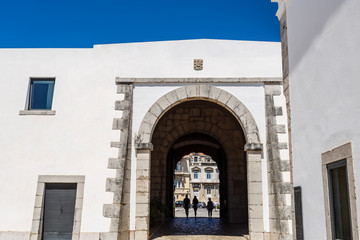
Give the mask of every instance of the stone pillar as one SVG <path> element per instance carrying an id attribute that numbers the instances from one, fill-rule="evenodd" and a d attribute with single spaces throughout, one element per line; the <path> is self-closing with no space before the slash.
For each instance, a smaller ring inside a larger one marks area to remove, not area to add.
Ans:
<path id="1" fill-rule="evenodd" d="M 111 146 L 119 149 L 117 158 L 110 158 L 108 161 L 108 169 L 116 169 L 116 173 L 115 177 L 109 178 L 106 179 L 106 192 L 114 192 L 113 203 L 111 204 L 104 204 L 103 211 L 103 216 L 107 218 L 111 218 L 111 222 L 110 231 L 107 233 L 100 233 L 100 239 L 113 240 L 125 240 L 129 239 L 130 209 L 130 189 L 131 167 L 131 144 L 132 140 L 131 136 L 132 128 L 133 89 L 133 85 L 128 83 L 123 83 L 118 85 L 117 92 L 119 94 L 124 94 L 124 100 L 115 102 L 115 111 L 122 111 L 122 117 L 113 119 L 113 130 L 118 130 L 120 133 L 120 138 L 119 142 L 112 142 Z"/>
<path id="2" fill-rule="evenodd" d="M 293 186 L 291 175 L 291 169 L 288 148 L 286 133 L 286 118 L 283 113 L 283 107 L 285 107 L 285 100 L 281 90 L 281 85 L 277 84 L 265 84 L 265 99 L 266 119 L 267 137 L 266 142 L 267 146 L 268 168 L 269 194 L 269 205 L 270 211 L 269 215 L 270 219 L 270 235 L 271 239 L 277 239 L 288 240 L 293 239 L 293 206 L 292 202 Z"/>
<path id="3" fill-rule="evenodd" d="M 263 209 L 263 202 L 262 179 L 262 144 L 251 144 L 249 143 L 245 145 L 245 149 L 247 157 L 247 173 L 248 195 L 248 202 L 249 224 L 249 234 L 251 240 L 264 239 Z"/>
<path id="4" fill-rule="evenodd" d="M 137 164 L 136 175 L 136 204 L 135 225 L 135 229 L 134 240 L 144 240 L 149 238 L 150 218 L 150 174 L 151 152 L 153 149 L 152 143 L 135 143 Z"/>

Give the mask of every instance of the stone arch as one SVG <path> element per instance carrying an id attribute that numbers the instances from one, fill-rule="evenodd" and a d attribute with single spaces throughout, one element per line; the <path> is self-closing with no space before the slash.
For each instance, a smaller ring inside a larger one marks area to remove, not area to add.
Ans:
<path id="1" fill-rule="evenodd" d="M 144 239 L 149 233 L 149 214 L 150 192 L 150 182 L 151 160 L 152 156 L 151 152 L 153 148 L 152 144 L 154 132 L 159 122 L 171 109 L 175 109 L 177 105 L 193 101 L 203 101 L 210 102 L 217 105 L 234 118 L 234 122 L 237 122 L 239 131 L 242 131 L 244 139 L 243 141 L 244 147 L 246 165 L 247 179 L 248 219 L 249 233 L 253 240 L 263 235 L 264 230 L 263 223 L 262 170 L 262 146 L 258 129 L 255 121 L 251 113 L 241 101 L 231 94 L 219 88 L 207 85 L 192 85 L 178 88 L 166 94 L 160 98 L 154 103 L 146 114 L 140 126 L 137 138 L 135 142 L 137 166 L 136 173 L 136 194 L 135 239 Z M 157 143 L 156 146 L 161 146 L 156 152 L 156 154 L 166 155 L 168 146 L 173 144 L 177 137 L 191 133 L 191 129 L 186 129 L 182 126 L 178 124 L 172 131 L 167 139 L 161 139 L 161 144 Z M 227 135 L 220 135 L 216 129 L 216 126 L 211 123 L 205 123 L 197 128 L 197 132 L 204 133 L 218 140 L 219 144 L 225 146 L 229 146 L 229 140 Z M 228 158 L 234 159 L 230 151 Z"/>
<path id="2" fill-rule="evenodd" d="M 206 100 L 219 104 L 233 114 L 240 124 L 245 135 L 248 146 L 247 147 L 256 149 L 261 148 L 260 135 L 255 120 L 250 112 L 244 104 L 234 96 L 228 92 L 213 86 L 205 85 L 192 85 L 186 86 L 171 91 L 160 98 L 152 105 L 146 114 L 140 126 L 138 134 L 138 140 L 143 143 L 150 143 L 153 132 L 158 121 L 167 111 L 176 105 L 186 101 L 197 100 L 195 99 Z"/>

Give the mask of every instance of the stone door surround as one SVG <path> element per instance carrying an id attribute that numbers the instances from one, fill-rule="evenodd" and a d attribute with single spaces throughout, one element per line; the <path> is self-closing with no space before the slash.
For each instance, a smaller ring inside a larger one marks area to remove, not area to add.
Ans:
<path id="1" fill-rule="evenodd" d="M 262 178 L 253 176 L 262 176 L 261 160 L 262 146 L 257 125 L 251 113 L 241 101 L 231 94 L 217 87 L 206 85 L 190 85 L 181 87 L 169 92 L 157 100 L 152 106 L 146 114 L 140 126 L 136 142 L 135 143 L 137 163 L 136 176 L 136 205 L 135 228 L 135 239 L 148 239 L 149 235 L 150 175 L 150 169 L 152 145 L 151 140 L 153 132 L 158 121 L 166 112 L 174 106 L 186 101 L 197 100 L 204 100 L 216 103 L 228 110 L 238 121 L 242 128 L 247 142 L 244 147 L 247 156 L 248 174 L 248 198 L 249 220 L 249 231 L 251 239 L 263 239 L 264 228 L 263 221 Z"/>

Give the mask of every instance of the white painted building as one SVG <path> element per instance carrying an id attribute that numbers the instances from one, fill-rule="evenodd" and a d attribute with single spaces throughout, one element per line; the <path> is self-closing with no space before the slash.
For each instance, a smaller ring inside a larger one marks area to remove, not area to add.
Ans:
<path id="1" fill-rule="evenodd" d="M 307 0 L 297 1 L 281 0 L 279 4 L 279 10 L 277 14 L 280 19 L 282 34 L 284 77 L 285 92 L 290 103 L 291 118 L 292 157 L 294 186 L 298 188 L 294 196 L 298 195 L 296 207 L 298 239 L 316 240 L 321 239 L 359 239 L 360 183 L 360 130 L 359 126 L 360 112 L 359 78 L 360 72 L 359 64 L 360 48 L 360 2 L 355 0 L 337 1 L 313 1 Z M 342 177 L 340 173 L 346 173 Z M 300 208 L 302 202 L 302 213 Z"/>
<path id="2" fill-rule="evenodd" d="M 281 52 L 280 43 L 239 41 L 209 40 L 198 40 L 100 45 L 90 49 L 0 49 L 0 88 L 2 92 L 0 104 L 2 111 L 0 122 L 2 126 L 0 160 L 0 214 L 0 240 L 40 239 L 52 229 L 50 209 L 52 192 L 60 214 L 67 211 L 55 200 L 60 192 L 72 192 L 73 204 L 68 215 L 75 215 L 70 238 L 83 240 L 116 239 L 147 239 L 149 231 L 149 198 L 158 198 L 166 204 L 168 188 L 167 175 L 161 175 L 161 167 L 172 168 L 170 159 L 166 154 L 180 155 L 187 145 L 196 146 L 194 151 L 209 150 L 224 175 L 221 199 L 227 200 L 227 214 L 223 214 L 229 221 L 247 223 L 251 239 L 263 239 L 269 236 L 292 236 L 292 216 L 276 217 L 281 208 L 291 212 L 291 185 L 286 125 L 285 97 L 282 93 Z M 33 103 L 39 100 L 47 109 L 37 110 Z M 247 198 L 238 198 L 243 192 L 248 192 Z M 38 90 L 44 98 L 35 99 Z M 194 59 L 201 59 L 203 64 L 196 62 L 194 67 Z"/>

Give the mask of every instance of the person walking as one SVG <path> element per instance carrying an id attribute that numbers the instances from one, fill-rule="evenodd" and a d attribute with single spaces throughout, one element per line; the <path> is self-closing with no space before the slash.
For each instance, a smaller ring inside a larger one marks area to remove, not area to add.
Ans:
<path id="1" fill-rule="evenodd" d="M 218 206 L 218 202 L 215 200 L 214 204 L 215 212 L 217 211 Z"/>
<path id="2" fill-rule="evenodd" d="M 208 198 L 207 208 L 208 212 L 208 218 L 212 218 L 212 211 L 214 207 L 213 201 L 212 203 L 211 198 Z"/>
<path id="3" fill-rule="evenodd" d="M 186 214 L 186 218 L 188 218 L 189 211 L 190 205 L 190 198 L 189 200 L 187 193 L 183 201 L 185 212 Z"/>
<path id="4" fill-rule="evenodd" d="M 195 195 L 192 202 L 195 216 L 195 220 L 197 216 L 197 210 L 199 201 L 198 200 L 196 196 Z"/>

